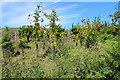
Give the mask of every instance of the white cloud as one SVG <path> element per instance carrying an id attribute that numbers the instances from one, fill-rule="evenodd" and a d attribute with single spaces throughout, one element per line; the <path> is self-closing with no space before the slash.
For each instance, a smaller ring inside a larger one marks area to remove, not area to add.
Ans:
<path id="1" fill-rule="evenodd" d="M 7 25 L 14 26 L 18 25 L 16 26 L 26 25 L 30 24 L 29 20 L 27 20 L 29 14 L 33 14 L 35 9 L 36 3 L 33 5 L 33 3 L 31 7 L 30 3 L 26 4 L 25 6 L 15 7 L 13 8 L 12 6 L 12 11 L 13 11 L 15 12 L 4 13 L 4 14 L 5 19 L 7 16 L 13 16 L 13 18 L 7 18 L 11 20 L 9 20 L 5 22 L 3 22 Z M 47 21 L 42 24 L 47 24 L 50 22 L 46 19 L 44 20 Z M 33 18 L 30 19 L 33 20 Z M 5 6 L 4 5 L 4 7 L 5 7 Z M 25 7 L 25 8 L 24 9 L 24 7 Z M 19 16 L 16 16 L 17 15 Z"/>
<path id="2" fill-rule="evenodd" d="M 19 12 L 18 13 L 22 11 L 22 12 L 26 12 L 25 13 L 17 17 L 13 18 L 7 22 L 5 23 L 8 25 L 23 25 L 27 24 L 25 25 L 29 24 L 29 20 L 28 22 L 27 17 L 29 13 L 33 13 L 34 9 L 34 8 L 29 5 L 26 5 L 26 8 L 22 9 L 22 7 L 16 8 L 15 7 L 15 12 Z M 64 24 L 71 23 L 67 20 L 70 19 L 79 17 L 87 10 L 82 10 L 81 9 L 80 14 L 76 14 L 72 15 L 73 14 L 67 15 L 63 15 L 59 16 L 59 17 L 61 21 L 56 23 Z M 63 10 L 61 11 L 72 8 L 73 7 L 78 5 L 74 5 L 71 7 L 72 6 L 65 8 L 60 8 L 56 10 L 60 11 Z M 45 22 L 43 23 L 44 25 L 49 23 L 49 22 L 44 16 Z M 45 10 L 45 12 L 49 13 L 52 11 L 50 10 Z M 7 14 L 4 16 L 8 15 L 7 16 L 12 14 L 12 12 Z M 31 7 L 33 9 L 31 12 Z M 17 9 L 17 10 L 16 11 L 16 9 Z"/>
<path id="3" fill-rule="evenodd" d="M 74 7 L 78 6 L 78 4 L 73 4 L 72 6 L 64 7 L 65 8 L 60 8 L 56 9 L 56 11 L 60 11 L 70 9 Z"/>
<path id="4" fill-rule="evenodd" d="M 59 2 L 119 2 L 119 0 L 62 0 Z M 45 2 L 56 2 L 56 0 L 0 0 L 3 2 L 42 2 L 40 1 Z M 59 1 L 60 0 L 58 0 L 58 1 Z"/>
<path id="5" fill-rule="evenodd" d="M 2 22 L 5 23 L 5 25 L 12 25 L 13 26 L 18 25 L 29 24 L 29 21 L 27 20 L 28 14 L 33 13 L 35 8 L 34 4 L 35 6 L 35 4 L 29 3 L 28 3 L 24 6 L 20 6 L 18 7 L 12 6 L 11 12 L 7 13 L 6 14 L 3 10 L 3 17 L 2 15 L 3 19 L 4 19 L 4 18 L 9 20 Z M 5 3 L 4 6 L 5 8 L 8 3 Z M 8 18 L 8 16 L 12 16 L 12 18 Z M 15 3 L 13 4 L 11 5 L 13 5 L 17 4 Z M 31 4 L 33 5 L 31 6 L 30 4 Z M 16 17 L 16 15 L 17 15 L 17 16 Z"/>
<path id="6" fill-rule="evenodd" d="M 59 2 L 61 2 L 61 0 L 55 0 L 57 1 L 53 1 L 51 4 L 45 5 L 44 4 L 43 8 L 53 5 Z M 45 2 L 44 0 L 43 2 Z"/>
<path id="7" fill-rule="evenodd" d="M 66 15 L 62 15 L 58 17 L 61 19 L 67 19 L 79 17 L 83 14 L 85 14 L 83 13 L 87 11 L 87 9 L 82 9 L 84 10 L 80 10 L 79 14 L 76 14 L 72 15 L 74 14 Z"/>
<path id="8" fill-rule="evenodd" d="M 64 10 L 72 9 L 74 7 L 81 6 L 78 4 L 73 4 L 71 7 L 71 5 L 67 7 L 58 8 L 54 7 L 54 8 L 58 14 L 59 13 L 66 11 Z M 47 10 L 42 10 L 45 12 L 49 14 L 51 13 L 52 9 L 45 9 Z"/>
<path id="9" fill-rule="evenodd" d="M 61 24 L 65 24 L 70 23 L 67 19 L 79 17 L 81 14 L 80 12 L 80 14 L 68 15 L 62 15 L 58 16 L 60 20 L 60 21 L 57 22 L 57 24 L 60 23 Z M 64 12 L 66 10 L 70 9 L 74 7 L 79 6 L 78 4 L 74 4 L 71 6 L 66 7 L 62 8 L 59 8 L 55 9 L 57 13 Z M 51 12 L 51 10 L 49 9 L 43 11 L 46 12 L 48 14 L 52 13 Z M 45 19 L 45 21 L 48 21 L 43 24 L 48 24 L 49 22 L 49 21 Z M 83 11 L 82 9 L 81 12 Z"/>
<path id="10" fill-rule="evenodd" d="M 81 16 L 78 14 L 73 14 L 75 15 L 71 14 L 69 15 L 62 15 L 58 17 L 62 20 L 63 19 L 75 18 Z"/>
<path id="11" fill-rule="evenodd" d="M 55 4 L 61 1 L 62 0 L 56 0 L 56 1 L 50 4 L 51 5 Z"/>
<path id="12" fill-rule="evenodd" d="M 29 24 L 29 21 L 27 19 L 28 14 L 26 14 L 19 16 L 11 19 L 11 20 L 8 21 L 10 22 L 6 22 L 6 24 L 11 25 L 19 25 L 23 24 L 21 25 Z"/>
<path id="13" fill-rule="evenodd" d="M 26 4 L 25 6 L 21 6 L 17 7 L 16 6 L 12 6 L 11 11 L 12 12 L 6 13 L 5 14 L 3 10 L 3 17 L 9 16 L 13 15 L 14 17 L 14 15 L 22 13 L 22 12 L 27 13 L 33 12 L 35 8 L 33 3 L 31 7 L 30 3 Z M 9 3 L 4 3 L 5 4 L 3 4 L 5 8 L 6 6 L 4 5 L 9 5 Z M 11 4 L 14 5 L 16 5 L 16 3 Z"/>
<path id="14" fill-rule="evenodd" d="M 60 20 L 60 22 L 56 22 L 62 24 L 63 25 L 67 24 L 71 24 L 71 20 L 74 18 L 79 18 L 88 10 L 86 9 L 82 9 L 84 10 L 80 10 L 79 14 L 76 14 L 72 15 L 74 14 L 67 15 L 63 15 L 59 16 Z"/>
<path id="15" fill-rule="evenodd" d="M 1 2 L 37 2 L 34 0 L 1 0 Z M 40 0 L 36 0 L 38 1 Z"/>

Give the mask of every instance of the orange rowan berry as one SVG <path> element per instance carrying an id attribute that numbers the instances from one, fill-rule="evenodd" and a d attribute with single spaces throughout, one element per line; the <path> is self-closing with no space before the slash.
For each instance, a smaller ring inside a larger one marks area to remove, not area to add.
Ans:
<path id="1" fill-rule="evenodd" d="M 112 17 L 112 15 L 108 15 L 111 17 Z"/>
<path id="2" fill-rule="evenodd" d="M 101 24 L 98 22 L 95 24 L 99 27 L 101 27 Z"/>
<path id="3" fill-rule="evenodd" d="M 37 15 L 37 13 L 34 13 L 34 15 Z"/>
<path id="4" fill-rule="evenodd" d="M 77 29 L 80 30 L 80 28 Z"/>
<path id="5" fill-rule="evenodd" d="M 38 5 L 37 7 L 39 8 L 43 6 Z"/>
<path id="6" fill-rule="evenodd" d="M 118 12 L 118 11 L 114 13 L 116 14 L 120 13 Z"/>
<path id="7" fill-rule="evenodd" d="M 51 38 L 53 35 L 50 35 Z"/>
<path id="8" fill-rule="evenodd" d="M 115 27 L 112 27 L 113 30 Z"/>

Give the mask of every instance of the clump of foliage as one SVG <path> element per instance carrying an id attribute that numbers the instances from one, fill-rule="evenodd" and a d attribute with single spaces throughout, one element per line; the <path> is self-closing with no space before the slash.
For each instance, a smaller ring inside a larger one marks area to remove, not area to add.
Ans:
<path id="1" fill-rule="evenodd" d="M 32 66 L 26 67 L 26 65 L 25 65 L 21 67 L 20 68 L 20 64 L 16 62 L 12 62 L 10 61 L 4 60 L 2 72 L 2 77 L 5 78 L 44 78 L 44 71 L 42 70 L 40 65 L 39 64 L 39 63 L 34 62 L 36 63 L 32 64 L 30 65 Z"/>
<path id="2" fill-rule="evenodd" d="M 120 72 L 119 74 L 120 69 L 119 69 L 120 67 L 119 62 L 120 64 L 119 56 L 120 58 L 120 53 L 118 49 L 118 41 L 116 41 L 106 40 L 104 44 L 102 50 L 101 48 L 99 52 L 92 52 L 88 51 L 82 52 L 81 50 L 75 49 L 71 50 L 68 54 L 67 52 L 68 55 L 65 56 L 58 59 L 60 60 L 56 61 L 58 65 L 60 71 L 59 72 L 59 77 L 62 78 L 112 78 L 110 79 L 115 78 L 120 78 Z M 114 44 L 114 46 L 110 46 L 112 45 Z"/>
<path id="3" fill-rule="evenodd" d="M 3 57 L 10 57 L 13 53 L 14 55 L 14 51 L 13 42 L 11 40 L 11 35 L 10 34 L 9 27 L 6 26 L 6 27 L 3 33 L 2 34 L 2 43 L 1 41 L 2 45 Z"/>

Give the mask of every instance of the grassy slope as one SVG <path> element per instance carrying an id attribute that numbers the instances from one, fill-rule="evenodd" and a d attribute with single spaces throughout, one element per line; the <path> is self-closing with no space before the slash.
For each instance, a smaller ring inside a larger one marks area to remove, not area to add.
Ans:
<path id="1" fill-rule="evenodd" d="M 33 62 L 34 63 L 38 63 L 37 64 L 39 63 L 39 66 L 40 64 L 43 69 L 44 72 L 45 70 L 46 74 L 53 74 L 53 69 L 57 69 L 56 70 L 59 68 L 55 65 L 58 65 L 56 63 L 60 61 L 61 63 L 61 60 L 65 60 L 66 59 L 61 59 L 65 57 L 59 58 L 54 59 L 56 60 L 51 60 L 50 58 L 51 54 L 50 54 L 44 58 L 42 57 L 41 57 L 45 52 L 46 51 L 42 51 L 41 48 L 41 43 L 39 43 L 39 56 L 40 57 L 36 58 L 35 51 L 35 44 L 33 43 L 29 43 L 29 47 L 30 45 L 31 49 L 25 49 L 24 52 L 25 50 L 24 59 L 22 54 L 21 54 L 15 57 L 13 57 L 11 61 L 14 63 L 15 61 L 15 63 L 19 63 L 19 66 L 23 68 L 27 68 L 31 66 Z M 80 46 L 76 47 L 75 48 L 75 43 L 68 42 L 69 46 L 71 46 L 71 48 L 80 50 L 80 49 L 85 51 L 84 48 L 80 48 Z M 22 51 L 20 49 L 17 50 Z M 23 65 L 24 62 L 24 67 Z M 76 53 L 75 55 L 77 55 Z"/>
<path id="2" fill-rule="evenodd" d="M 19 64 L 18 66 L 24 70 L 28 70 L 29 67 L 31 70 L 31 66 L 36 65 L 38 66 L 39 65 L 45 73 L 46 74 L 51 75 L 47 77 L 55 77 L 59 75 L 59 64 L 63 64 L 61 65 L 67 68 L 65 69 L 68 69 L 70 72 L 71 73 L 73 74 L 74 66 L 74 64 L 75 66 L 77 62 L 78 63 L 82 64 L 81 62 L 85 61 L 86 59 L 87 61 L 88 63 L 87 64 L 90 65 L 88 64 L 89 62 L 93 62 L 92 59 L 95 60 L 96 60 L 98 59 L 94 57 L 98 56 L 94 54 L 98 54 L 99 56 L 100 52 L 95 49 L 92 50 L 93 53 L 92 53 L 91 52 L 86 50 L 85 47 L 78 46 L 76 47 L 74 42 L 69 42 L 65 44 L 68 44 L 66 45 L 71 47 L 69 51 L 70 52 L 68 52 L 65 54 L 69 56 L 61 56 L 63 57 L 56 56 L 54 60 L 51 60 L 50 58 L 51 54 L 49 54 L 49 55 L 45 57 L 41 57 L 44 53 L 45 55 L 45 51 L 42 51 L 41 48 L 41 43 L 39 43 L 39 56 L 40 57 L 36 58 L 35 51 L 35 44 L 33 43 L 29 43 L 29 47 L 30 45 L 31 49 L 26 49 L 24 50 L 25 52 L 24 56 L 21 54 L 15 57 L 12 57 L 11 60 L 13 63 L 17 63 Z M 21 49 L 17 48 L 16 47 L 16 51 L 20 51 L 21 53 Z M 64 72 L 64 71 L 63 69 L 63 73 L 60 74 L 63 74 Z M 65 77 L 66 75 L 65 76 L 61 75 L 61 76 Z M 88 57 L 84 57 L 85 55 Z M 14 44 L 17 45 L 17 44 L 18 43 Z M 97 46 L 100 47 L 100 46 L 101 45 Z M 88 54 L 89 54 L 89 56 L 87 56 Z M 92 63 L 93 65 L 95 64 L 93 63 Z M 68 73 L 67 73 L 67 74 L 71 75 Z M 88 53 L 91 53 L 92 54 L 90 54 Z M 72 74 L 71 77 L 73 76 Z M 102 59 L 101 57 L 100 59 Z M 39 69 L 38 67 L 37 69 Z M 71 70 L 72 68 L 73 70 Z M 27 72 L 26 74 L 28 74 Z M 46 46 L 47 48 L 47 45 Z M 64 46 L 63 47 L 64 49 Z"/>
<path id="3" fill-rule="evenodd" d="M 2 49 L 0 45 L 0 80 L 2 77 L 2 62 L 1 64 L 2 60 Z M 1 42 L 1 36 L 0 38 L 0 44 Z M 0 34 L 1 34 L 1 33 L 0 32 Z"/>
<path id="4" fill-rule="evenodd" d="M 23 68 L 26 68 L 31 67 L 31 66 L 34 62 L 36 64 L 37 63 L 38 64 L 39 62 L 39 66 L 40 64 L 43 69 L 43 71 L 47 72 L 47 74 L 51 74 L 52 73 L 52 69 L 55 69 L 56 68 L 56 64 L 54 60 L 50 60 L 50 57 L 48 56 L 44 57 L 46 58 L 41 57 L 45 52 L 46 51 L 42 51 L 41 48 L 41 43 L 39 43 L 39 56 L 40 57 L 36 58 L 35 51 L 35 44 L 33 43 L 29 43 L 29 47 L 30 45 L 31 49 L 26 49 L 25 48 L 24 53 L 25 51 L 24 56 L 21 54 L 15 57 L 13 57 L 11 61 L 14 63 L 15 61 L 15 63 L 19 63 L 19 66 Z M 22 51 L 20 49 L 17 50 Z M 24 67 L 23 65 L 24 62 Z"/>
<path id="5" fill-rule="evenodd" d="M 30 67 L 34 64 L 32 63 L 37 64 L 39 64 L 42 68 L 44 72 L 45 70 L 46 74 L 56 74 L 54 73 L 53 73 L 53 69 L 56 70 L 58 69 L 57 64 L 58 61 L 64 60 L 65 59 L 61 59 L 65 57 L 59 58 L 54 59 L 56 60 L 51 60 L 50 58 L 51 54 L 50 54 L 44 58 L 45 57 L 41 57 L 44 53 L 45 55 L 45 51 L 42 51 L 41 48 L 41 43 L 39 43 L 39 56 L 40 57 L 36 58 L 35 51 L 35 43 L 29 43 L 29 47 L 30 45 L 31 49 L 24 49 L 24 53 L 25 51 L 24 56 L 21 54 L 15 57 L 12 57 L 11 60 L 13 63 L 18 63 L 21 68 L 25 69 Z M 76 49 L 76 48 L 80 49 L 80 46 L 76 47 L 72 45 L 75 45 L 75 43 L 68 42 L 69 46 L 72 46 L 70 47 Z M 20 51 L 21 53 L 21 49 L 17 48 L 16 49 L 15 51 Z M 18 43 L 15 43 L 15 47 L 17 44 Z M 23 65 L 24 63 L 24 67 Z"/>

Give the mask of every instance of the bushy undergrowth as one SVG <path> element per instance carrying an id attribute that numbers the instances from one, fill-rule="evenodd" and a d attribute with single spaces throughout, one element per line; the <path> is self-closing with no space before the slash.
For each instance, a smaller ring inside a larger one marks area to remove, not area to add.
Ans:
<path id="1" fill-rule="evenodd" d="M 39 63 L 35 63 L 31 64 L 29 67 L 25 67 L 23 64 L 23 67 L 19 67 L 21 66 L 17 63 L 15 61 L 14 63 L 10 61 L 6 62 L 6 60 L 3 65 L 3 78 L 13 78 L 17 77 L 32 78 L 44 78 L 42 77 L 49 78 L 83 78 L 120 78 L 120 61 L 119 56 L 120 58 L 120 53 L 118 49 L 119 45 L 117 44 L 119 43 L 118 39 L 112 38 L 114 39 L 106 40 L 102 46 L 102 48 L 97 51 L 84 51 L 81 49 L 74 49 L 74 48 L 65 53 L 64 56 L 58 57 L 60 55 L 56 55 L 56 56 L 55 60 L 52 62 L 55 62 L 57 68 L 51 69 L 53 72 L 50 74 L 46 73 Z"/>
<path id="2" fill-rule="evenodd" d="M 44 72 L 41 68 L 41 66 L 37 63 L 32 64 L 29 66 L 24 65 L 24 61 L 22 64 L 24 66 L 20 67 L 20 64 L 15 62 L 8 61 L 8 62 L 5 61 L 2 67 L 3 67 L 2 72 L 2 77 L 5 78 L 44 78 Z"/>
<path id="3" fill-rule="evenodd" d="M 56 62 L 58 65 L 59 69 L 58 73 L 59 71 L 59 76 L 65 78 L 75 78 L 73 77 L 80 78 L 120 78 L 120 72 L 119 74 L 120 68 L 120 59 L 119 61 L 120 54 L 118 49 L 119 45 L 118 47 L 118 41 L 116 41 L 106 40 L 104 44 L 102 50 L 101 48 L 99 52 L 94 52 L 86 51 L 84 52 L 77 49 L 70 50 L 70 51 L 66 57 L 65 56 L 60 58 L 58 62 L 57 60 Z"/>

